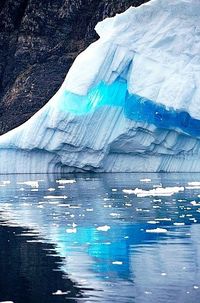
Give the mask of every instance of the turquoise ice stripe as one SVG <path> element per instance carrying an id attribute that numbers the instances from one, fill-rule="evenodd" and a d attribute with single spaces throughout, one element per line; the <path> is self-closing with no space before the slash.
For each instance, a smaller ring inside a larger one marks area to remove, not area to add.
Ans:
<path id="1" fill-rule="evenodd" d="M 129 94 L 127 88 L 127 83 L 123 78 L 119 78 L 111 84 L 106 84 L 105 82 L 101 82 L 90 90 L 86 96 L 82 96 L 63 90 L 62 94 L 58 96 L 58 102 L 59 110 L 72 113 L 78 115 L 83 115 L 91 112 L 102 106 L 115 106 L 123 108 L 125 116 L 129 119 L 140 122 L 146 122 L 162 129 L 173 129 L 177 128 L 190 135 L 196 137 L 200 137 L 200 120 L 194 119 L 185 111 L 179 111 L 172 108 L 168 108 L 162 104 L 158 104 L 153 101 L 135 94 Z"/>
<path id="2" fill-rule="evenodd" d="M 182 130 L 192 136 L 196 137 L 200 137 L 200 120 L 192 118 L 188 112 L 175 110 L 173 108 L 167 109 L 164 105 L 158 104 L 152 101 L 142 97 L 138 95 L 132 95 L 128 94 L 125 103 L 124 110 L 126 117 L 132 120 L 139 121 L 143 122 L 144 121 L 150 124 L 153 124 L 159 128 L 166 129 L 171 129 L 178 128 Z"/>
<path id="3" fill-rule="evenodd" d="M 61 95 L 58 95 L 58 101 L 57 105 L 59 106 L 59 110 L 72 113 L 77 115 L 81 115 L 86 114 L 102 106 L 119 106 L 123 107 L 125 102 L 127 91 L 127 85 L 126 81 L 119 77 L 116 81 L 111 84 L 106 84 L 105 82 L 101 82 L 96 86 L 92 88 L 86 96 L 82 96 L 63 90 Z"/>

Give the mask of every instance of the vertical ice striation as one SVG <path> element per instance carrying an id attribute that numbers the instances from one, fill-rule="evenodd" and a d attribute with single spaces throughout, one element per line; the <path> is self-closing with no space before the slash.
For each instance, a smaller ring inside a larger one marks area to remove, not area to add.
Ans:
<path id="1" fill-rule="evenodd" d="M 0 137 L 0 173 L 55 172 L 92 171 L 96 172 L 159 171 L 200 171 L 200 56 L 199 52 L 200 44 L 200 27 L 198 22 L 200 15 L 200 3 L 195 0 L 153 0 L 137 8 L 132 7 L 124 13 L 105 20 L 96 26 L 96 30 L 100 37 L 98 41 L 92 44 L 82 53 L 77 57 L 62 86 L 52 99 L 26 123 L 6 134 Z"/>

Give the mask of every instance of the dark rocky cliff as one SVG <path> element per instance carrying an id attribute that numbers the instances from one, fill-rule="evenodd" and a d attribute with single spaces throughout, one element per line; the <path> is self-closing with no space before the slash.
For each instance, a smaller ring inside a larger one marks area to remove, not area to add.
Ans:
<path id="1" fill-rule="evenodd" d="M 40 108 L 44 105 L 57 90 L 63 81 L 67 72 L 76 56 L 93 41 L 98 38 L 94 31 L 94 27 L 97 22 L 108 16 L 113 16 L 118 12 L 122 12 L 131 6 L 137 6 L 149 0 L 0 0 L 0 134 L 2 134 L 26 121 L 29 118 Z"/>

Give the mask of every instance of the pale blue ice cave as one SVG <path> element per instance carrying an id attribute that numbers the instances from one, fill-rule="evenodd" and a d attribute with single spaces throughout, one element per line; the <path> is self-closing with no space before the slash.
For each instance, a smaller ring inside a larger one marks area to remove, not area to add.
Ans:
<path id="1" fill-rule="evenodd" d="M 60 111 L 69 112 L 78 115 L 83 115 L 91 112 L 102 106 L 108 106 L 123 107 L 124 113 L 127 118 L 139 122 L 146 122 L 154 125 L 159 128 L 166 129 L 175 129 L 177 128 L 190 135 L 198 138 L 200 134 L 200 120 L 192 118 L 188 112 L 184 111 L 178 111 L 172 108 L 168 108 L 162 104 L 158 104 L 153 101 L 135 94 L 130 94 L 127 89 L 127 81 L 120 77 L 116 81 L 111 84 L 107 84 L 102 82 L 92 88 L 86 96 L 82 96 L 63 90 L 62 94 L 59 98 L 58 102 Z"/>

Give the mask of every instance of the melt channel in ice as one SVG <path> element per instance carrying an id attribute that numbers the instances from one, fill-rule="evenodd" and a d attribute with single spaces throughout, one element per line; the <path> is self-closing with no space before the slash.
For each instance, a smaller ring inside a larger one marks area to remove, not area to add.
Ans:
<path id="1" fill-rule="evenodd" d="M 96 30 L 100 38 L 77 57 L 62 86 L 52 99 L 37 113 L 28 121 L 19 127 L 0 137 L 0 173 L 23 172 L 53 172 L 94 171 L 98 172 L 157 171 L 200 171 L 200 53 L 200 28 L 199 24 L 200 10 L 200 2 L 195 0 L 153 0 L 137 8 L 131 7 L 126 12 L 98 23 Z"/>

